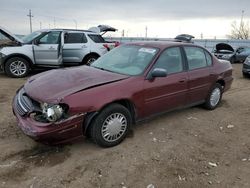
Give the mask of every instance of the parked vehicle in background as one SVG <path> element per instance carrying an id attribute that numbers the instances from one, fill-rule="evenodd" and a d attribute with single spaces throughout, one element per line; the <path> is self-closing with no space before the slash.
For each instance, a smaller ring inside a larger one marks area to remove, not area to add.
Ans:
<path id="1" fill-rule="evenodd" d="M 250 47 L 240 47 L 236 49 L 235 53 L 231 58 L 231 62 L 234 63 L 243 63 L 245 60 L 250 54 Z"/>
<path id="2" fill-rule="evenodd" d="M 8 38 L 8 42 L 1 45 L 0 48 L 0 66 L 8 76 L 15 77 L 23 77 L 27 75 L 31 69 L 38 67 L 60 67 L 64 65 L 69 65 L 90 64 L 98 58 L 116 46 L 118 44 L 106 42 L 100 34 L 91 31 L 85 30 L 57 29 L 42 30 L 36 31 L 20 39 L 6 30 L 0 27 L 1 34 Z M 105 31 L 109 31 L 107 27 Z"/>
<path id="3" fill-rule="evenodd" d="M 215 50 L 214 49 L 213 53 L 218 59 L 228 60 L 229 62 L 231 58 L 234 54 L 234 50 L 232 46 L 228 44 L 224 43 L 218 43 L 217 45 L 216 43 Z"/>
<path id="4" fill-rule="evenodd" d="M 242 67 L 242 71 L 243 77 L 250 77 L 250 56 L 248 56 L 245 60 Z"/>
<path id="5" fill-rule="evenodd" d="M 250 54 L 250 47 L 238 47 L 235 51 L 231 45 L 224 43 L 218 43 L 215 48 L 216 48 L 213 53 L 219 59 L 227 60 L 231 62 L 232 63 L 243 63 L 245 60 Z"/>
<path id="6" fill-rule="evenodd" d="M 209 53 L 206 49 L 190 43 L 182 42 L 139 42 L 137 43 L 122 45 L 114 49 L 97 60 L 89 66 L 83 66 L 71 68 L 54 70 L 42 73 L 29 78 L 25 85 L 18 90 L 13 102 L 13 110 L 18 122 L 18 126 L 22 129 L 24 133 L 36 140 L 46 143 L 62 143 L 86 135 L 91 137 L 96 144 L 105 147 L 110 147 L 119 144 L 126 136 L 132 124 L 136 122 L 170 110 L 177 109 L 202 104 L 209 110 L 213 110 L 219 105 L 223 93 L 229 89 L 233 80 L 232 75 L 232 65 L 227 61 L 220 61 Z"/>

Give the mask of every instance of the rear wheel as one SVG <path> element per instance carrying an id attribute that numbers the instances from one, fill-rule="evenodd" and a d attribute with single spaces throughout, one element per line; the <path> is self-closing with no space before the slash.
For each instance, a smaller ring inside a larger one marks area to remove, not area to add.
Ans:
<path id="1" fill-rule="evenodd" d="M 131 115 L 128 109 L 121 105 L 117 104 L 112 104 L 102 110 L 99 114 L 94 120 L 90 126 L 91 129 L 90 134 L 91 132 L 91 137 L 95 143 L 103 147 L 111 147 L 117 145 L 124 140 L 131 126 L 132 120 Z"/>
<path id="2" fill-rule="evenodd" d="M 84 60 L 84 64 L 87 65 L 91 65 L 93 62 L 99 58 L 99 56 L 92 54 L 90 55 L 88 55 Z"/>
<path id="3" fill-rule="evenodd" d="M 28 72 L 29 74 L 30 68 L 29 64 L 25 59 L 18 57 L 15 57 L 8 59 L 5 65 L 5 72 L 8 76 L 16 78 L 19 78 L 27 76 Z"/>
<path id="4" fill-rule="evenodd" d="M 222 94 L 222 86 L 218 83 L 217 82 L 211 90 L 208 96 L 204 105 L 206 109 L 212 110 L 216 108 L 219 104 L 221 100 Z"/>

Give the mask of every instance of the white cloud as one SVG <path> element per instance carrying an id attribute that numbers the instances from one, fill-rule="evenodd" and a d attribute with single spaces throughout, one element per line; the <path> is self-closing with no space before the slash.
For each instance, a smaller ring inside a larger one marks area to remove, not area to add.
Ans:
<path id="1" fill-rule="evenodd" d="M 59 0 L 61 1 L 49 0 L 38 1 L 30 0 L 1 0 L 0 7 L 0 25 L 16 33 L 25 34 L 29 32 L 29 21 L 27 15 L 29 9 L 32 9 L 33 16 L 33 30 L 40 29 L 40 23 L 42 28 L 57 27 L 75 28 L 76 24 L 74 20 L 77 21 L 78 28 L 86 29 L 89 27 L 100 24 L 109 24 L 121 30 L 116 34 L 119 35 L 124 28 L 126 34 L 130 36 L 145 36 L 145 27 L 148 26 L 148 36 L 155 37 L 172 37 L 177 33 L 192 33 L 198 37 L 202 32 L 204 36 L 224 36 L 230 32 L 230 23 L 235 20 L 239 20 L 241 15 L 241 11 L 245 10 L 244 16 L 245 20 L 250 18 L 250 12 L 245 8 L 250 6 L 250 0 L 244 0 L 239 1 L 231 0 L 208 0 L 185 0 L 157 0 L 153 1 L 133 0 L 107 0 L 103 1 L 99 0 L 84 1 L 80 0 Z"/>

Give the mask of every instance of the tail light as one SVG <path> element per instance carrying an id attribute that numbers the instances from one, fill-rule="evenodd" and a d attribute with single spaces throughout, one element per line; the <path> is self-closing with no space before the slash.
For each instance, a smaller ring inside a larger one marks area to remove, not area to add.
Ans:
<path id="1" fill-rule="evenodd" d="M 103 44 L 104 47 L 109 51 L 110 51 L 110 49 L 108 45 L 107 44 Z"/>
<path id="2" fill-rule="evenodd" d="M 116 41 L 115 42 L 115 47 L 118 47 L 120 44 L 120 42 Z"/>

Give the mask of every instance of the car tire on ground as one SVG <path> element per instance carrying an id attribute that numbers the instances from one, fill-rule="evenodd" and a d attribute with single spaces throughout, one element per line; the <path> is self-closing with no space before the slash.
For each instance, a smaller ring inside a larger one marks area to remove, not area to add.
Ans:
<path id="1" fill-rule="evenodd" d="M 91 54 L 92 55 L 89 55 L 85 58 L 83 63 L 86 65 L 91 65 L 93 62 L 99 58 L 99 56 Z"/>
<path id="2" fill-rule="evenodd" d="M 100 146 L 105 147 L 110 147 L 118 145 L 118 144 L 124 140 L 131 126 L 132 122 L 132 118 L 130 113 L 128 109 L 123 106 L 119 104 L 111 104 L 102 110 L 93 121 L 90 126 L 91 130 L 90 128 L 91 137 L 94 142 Z"/>
<path id="3" fill-rule="evenodd" d="M 233 55 L 233 57 L 231 57 L 230 62 L 232 64 L 236 63 L 236 59 Z"/>
<path id="4" fill-rule="evenodd" d="M 249 74 L 242 72 L 243 77 L 245 78 L 249 78 Z"/>
<path id="5" fill-rule="evenodd" d="M 219 104 L 221 100 L 223 91 L 222 86 L 218 83 L 216 83 L 212 88 L 204 104 L 204 107 L 209 110 L 214 110 Z"/>
<path id="6" fill-rule="evenodd" d="M 7 60 L 7 61 L 5 65 L 5 69 L 4 69 L 6 74 L 11 77 L 16 78 L 26 77 L 30 70 L 30 66 L 28 62 L 24 59 L 19 57 L 14 57 Z"/>

